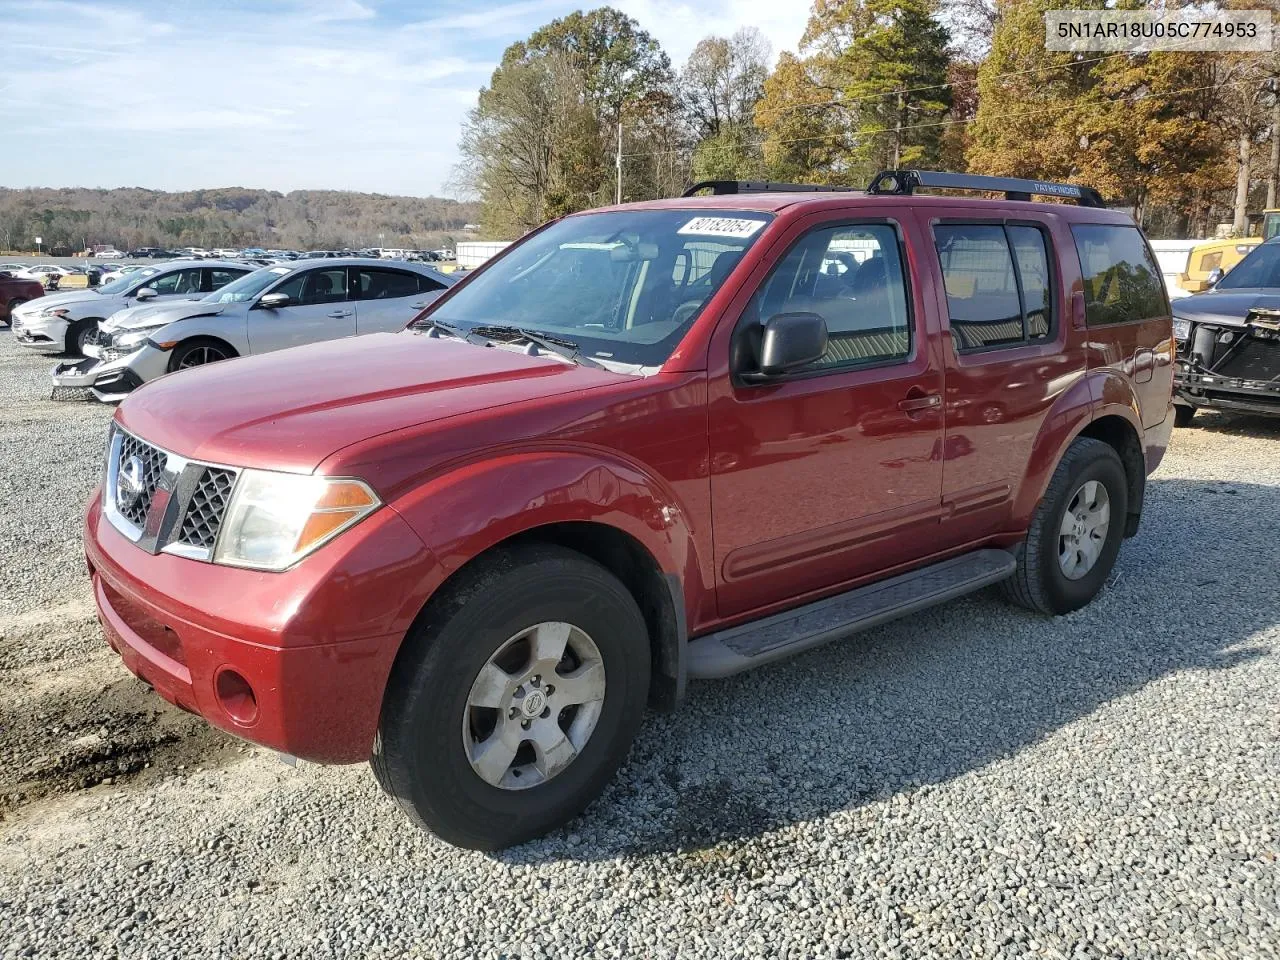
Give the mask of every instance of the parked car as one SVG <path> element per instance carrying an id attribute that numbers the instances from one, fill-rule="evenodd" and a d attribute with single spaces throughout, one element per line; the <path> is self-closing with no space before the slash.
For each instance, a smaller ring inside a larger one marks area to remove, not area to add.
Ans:
<path id="1" fill-rule="evenodd" d="M 1175 383 L 1176 423 L 1188 427 L 1199 408 L 1280 416 L 1280 236 L 1257 245 L 1207 292 L 1176 300 L 1173 307 L 1173 327 L 1178 343 Z"/>
<path id="2" fill-rule="evenodd" d="M 38 279 L 52 275 L 62 278 L 77 275 L 82 275 L 84 271 L 77 267 L 54 264 L 40 264 L 27 267 L 27 272 Z"/>
<path id="3" fill-rule="evenodd" d="M 866 193 L 717 182 L 715 193 L 572 214 L 523 237 L 445 294 L 406 333 L 324 343 L 195 370 L 146 385 L 115 411 L 103 484 L 86 511 L 85 547 L 106 637 L 128 667 L 168 699 L 237 735 L 315 762 L 371 761 L 378 780 L 415 821 L 457 845 L 496 849 L 566 823 L 601 792 L 624 758 L 647 707 L 673 709 L 690 678 L 724 677 L 997 582 L 1015 602 L 1047 615 L 1083 607 L 1104 587 L 1124 538 L 1138 532 L 1147 474 L 1161 462 L 1171 429 L 1172 329 L 1160 272 L 1138 227 L 1087 188 L 1000 178 L 896 170 L 877 176 Z M 929 186 L 1005 192 L 1004 201 L 915 195 Z M 772 707 L 764 701 L 722 722 L 768 724 Z M 849 250 L 858 268 L 839 275 L 821 265 Z M 1033 193 L 1078 200 L 1081 205 L 1025 202 Z"/>
<path id="4" fill-rule="evenodd" d="M 144 267 L 107 284 L 47 296 L 38 303 L 24 304 L 13 312 L 16 343 L 43 352 L 82 355 L 86 344 L 96 337 L 99 324 L 117 311 L 140 302 L 197 298 L 253 270 L 249 265 L 231 262 L 207 261 L 181 261 Z"/>
<path id="5" fill-rule="evenodd" d="M 46 293 L 40 281 L 25 277 L 17 276 L 0 266 L 0 322 L 11 326 L 13 311 L 27 302 L 43 297 Z"/>
<path id="6" fill-rule="evenodd" d="M 101 278 L 101 283 L 105 284 L 110 283 L 123 276 L 144 268 L 138 264 L 132 264 L 119 266 L 103 274 Z"/>
<path id="7" fill-rule="evenodd" d="M 0 263 L 0 272 L 5 272 L 18 279 L 36 279 L 36 275 L 31 273 L 28 264 L 20 263 Z"/>
<path id="8" fill-rule="evenodd" d="M 398 331 L 457 280 L 426 266 L 387 265 L 378 260 L 348 259 L 271 266 L 247 275 L 200 300 L 127 308 L 105 320 L 95 343 L 86 346 L 87 360 L 57 364 L 52 375 L 56 387 L 89 387 L 98 399 L 114 403 L 138 386 L 163 374 L 220 360 L 270 352 L 292 346 L 374 332 Z"/>

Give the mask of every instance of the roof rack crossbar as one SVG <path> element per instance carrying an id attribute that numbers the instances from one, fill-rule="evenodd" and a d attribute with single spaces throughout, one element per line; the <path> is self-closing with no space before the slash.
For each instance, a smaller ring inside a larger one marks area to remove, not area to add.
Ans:
<path id="1" fill-rule="evenodd" d="M 874 195 L 911 195 L 916 188 L 950 189 L 1001 192 L 1010 200 L 1029 200 L 1036 195 L 1075 200 L 1079 205 L 1102 208 L 1106 206 L 1100 194 L 1092 188 L 1069 184 L 1014 178 L 934 171 L 908 170 L 886 170 L 877 173 L 871 180 L 866 193 Z"/>
<path id="2" fill-rule="evenodd" d="M 861 191 L 856 187 L 764 181 L 723 180 L 704 180 L 694 184 L 684 191 L 682 197 L 692 197 L 704 190 L 709 190 L 715 196 L 748 193 L 785 192 L 840 192 Z"/>

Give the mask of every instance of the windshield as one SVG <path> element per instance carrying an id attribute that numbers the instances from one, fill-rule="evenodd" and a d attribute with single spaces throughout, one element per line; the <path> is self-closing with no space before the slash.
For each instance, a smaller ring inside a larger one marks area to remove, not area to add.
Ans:
<path id="1" fill-rule="evenodd" d="M 629 210 L 572 216 L 542 231 L 467 283 L 429 318 L 464 327 L 500 325 L 528 328 L 575 342 L 586 356 L 645 366 L 660 366 L 772 217 L 758 212 L 699 210 Z"/>
<path id="2" fill-rule="evenodd" d="M 202 298 L 204 302 L 222 304 L 246 302 L 254 298 L 271 284 L 292 271 L 292 267 L 275 266 L 261 269 L 244 275 L 234 281 Z"/>
<path id="3" fill-rule="evenodd" d="M 1230 289 L 1280 287 L 1280 243 L 1265 243 L 1258 246 L 1219 281 L 1214 289 Z"/>
<path id="4" fill-rule="evenodd" d="M 142 267 L 131 271 L 106 284 L 101 285 L 96 288 L 99 293 L 109 295 L 123 294 L 138 284 L 139 280 L 152 276 L 160 272 L 159 267 Z"/>

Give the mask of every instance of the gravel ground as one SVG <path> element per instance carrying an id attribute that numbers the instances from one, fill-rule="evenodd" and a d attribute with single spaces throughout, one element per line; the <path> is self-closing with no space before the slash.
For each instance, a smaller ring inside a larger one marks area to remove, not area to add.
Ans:
<path id="1" fill-rule="evenodd" d="M 650 718 L 625 768 L 600 801 L 568 829 L 496 857 L 454 850 L 410 828 L 364 768 L 289 767 L 170 708 L 128 676 L 106 649 L 92 615 L 78 544 L 79 512 L 97 472 L 108 411 L 86 403 L 47 401 L 47 360 L 18 355 L 6 331 L 0 334 L 0 480 L 11 504 L 0 524 L 0 957 L 768 957 L 1280 957 L 1280 655 L 1280 538 L 1280 422 L 1203 416 L 1183 431 L 1151 487 L 1142 536 L 1126 544 L 1113 583 L 1090 608 L 1057 620 L 1038 619 L 985 593 L 740 678 L 696 685 L 676 716 Z"/>

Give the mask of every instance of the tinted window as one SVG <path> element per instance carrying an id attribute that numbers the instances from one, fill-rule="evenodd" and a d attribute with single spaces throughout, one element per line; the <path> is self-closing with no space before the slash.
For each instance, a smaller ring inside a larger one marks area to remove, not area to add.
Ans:
<path id="1" fill-rule="evenodd" d="M 446 285 L 424 274 L 418 274 L 418 291 L 421 293 L 431 293 L 445 289 Z"/>
<path id="2" fill-rule="evenodd" d="M 1046 238 L 1037 227 L 990 224 L 937 225 L 934 235 L 947 294 L 949 321 L 957 351 L 965 351 L 1018 344 L 1050 336 L 1052 326 L 1052 300 Z"/>
<path id="3" fill-rule="evenodd" d="M 813 366 L 817 369 L 904 359 L 910 352 L 910 327 L 905 281 L 896 230 L 887 224 L 823 227 L 806 234 L 790 249 L 753 298 L 742 322 L 759 324 L 779 313 L 810 312 L 822 315 L 829 331 L 826 355 Z"/>
<path id="4" fill-rule="evenodd" d="M 172 272 L 152 278 L 145 285 L 155 290 L 158 294 L 167 295 L 196 294 L 200 292 L 201 284 L 201 269 L 196 268 Z"/>
<path id="5" fill-rule="evenodd" d="M 238 270 L 226 268 L 211 268 L 209 272 L 209 283 L 207 289 L 211 291 L 218 290 L 240 277 L 250 272 L 249 270 Z"/>
<path id="6" fill-rule="evenodd" d="M 1128 322 L 1167 315 L 1169 311 L 1161 274 L 1136 227 L 1095 225 L 1073 225 L 1072 230 L 1083 273 L 1087 324 L 1091 326 Z"/>
<path id="7" fill-rule="evenodd" d="M 353 292 L 356 299 L 369 300 L 398 298 L 414 296 L 419 292 L 417 274 L 397 270 L 361 267 L 356 272 L 356 286 Z"/>
<path id="8" fill-rule="evenodd" d="M 1268 243 L 1258 246 L 1224 276 L 1217 285 L 1217 289 L 1265 288 L 1280 287 L 1280 245 Z M 1221 253 L 1217 254 L 1220 262 Z"/>
<path id="9" fill-rule="evenodd" d="M 334 268 L 332 269 L 303 271 L 276 288 L 271 292 L 288 294 L 293 305 L 321 304 L 346 300 L 346 268 Z"/>

